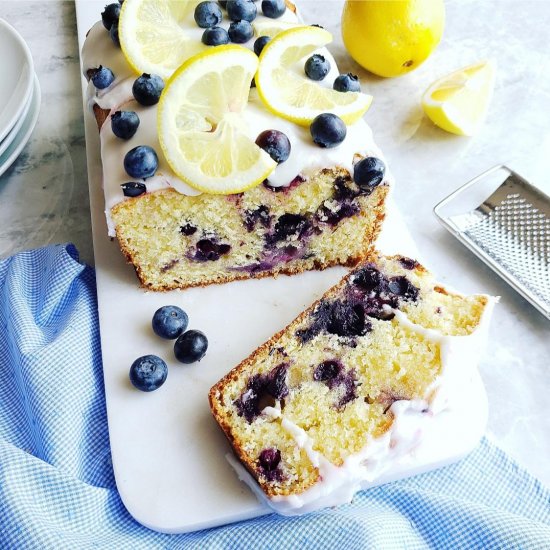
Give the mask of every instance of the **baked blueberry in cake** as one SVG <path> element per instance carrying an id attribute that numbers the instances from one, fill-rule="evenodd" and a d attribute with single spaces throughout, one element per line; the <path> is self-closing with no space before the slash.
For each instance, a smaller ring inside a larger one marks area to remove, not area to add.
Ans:
<path id="1" fill-rule="evenodd" d="M 332 86 L 341 80 L 334 60 L 324 46 L 332 37 L 320 27 L 302 27 L 293 4 L 281 2 L 247 3 L 181 2 L 174 5 L 156 0 L 126 0 L 121 9 L 113 9 L 90 30 L 83 49 L 83 70 L 89 81 L 88 95 L 100 132 L 106 214 L 110 236 L 116 237 L 125 256 L 134 267 L 143 286 L 158 291 L 250 278 L 290 274 L 337 265 L 353 266 L 371 252 L 383 220 L 390 178 L 385 162 L 361 116 L 370 103 L 370 97 L 349 86 Z M 247 143 L 230 154 L 257 157 L 258 172 L 242 184 L 247 168 L 237 168 L 219 185 L 207 180 L 225 145 L 222 128 L 229 126 Z M 177 22 L 183 45 L 178 57 L 170 50 L 161 61 L 147 57 L 151 43 L 139 37 L 160 29 L 147 27 L 155 12 Z M 202 62 L 212 53 L 221 54 L 214 66 L 227 68 L 201 75 L 210 83 L 199 92 L 192 91 L 177 107 L 183 92 L 175 93 L 177 75 L 194 60 Z M 235 90 L 243 84 L 234 74 L 249 61 L 235 49 L 252 50 L 257 54 L 242 89 L 243 103 L 237 110 L 232 97 L 221 113 L 214 81 L 221 79 L 221 88 Z M 197 124 L 201 140 L 209 131 L 221 144 L 218 151 L 212 148 L 198 161 L 202 144 L 186 156 L 193 144 L 171 153 L 183 139 L 176 135 L 185 125 Z M 286 67 L 281 61 L 292 48 L 276 37 L 290 32 L 287 42 L 297 41 L 305 48 L 303 58 Z M 299 85 L 298 99 L 315 96 L 319 104 L 281 107 L 281 96 L 285 96 Z M 168 127 L 191 97 L 193 114 L 179 127 Z M 188 176 L 188 166 L 200 163 L 205 177 Z M 116 26 L 121 45 L 107 32 Z M 258 89 L 249 85 L 260 77 Z M 283 75 L 275 82 L 270 76 Z"/>
<path id="2" fill-rule="evenodd" d="M 426 269 L 413 259 L 398 257 L 374 257 L 353 271 L 288 326 L 260 347 L 212 388 L 209 396 L 213 414 L 228 438 L 248 477 L 275 510 L 284 513 L 298 513 L 327 505 L 321 497 L 329 495 L 328 505 L 347 502 L 365 481 L 373 481 L 415 453 L 434 422 L 445 422 L 459 401 L 469 394 L 469 381 L 483 338 L 493 300 L 484 295 L 465 296 L 446 291 Z M 449 437 L 462 437 L 458 432 Z"/>

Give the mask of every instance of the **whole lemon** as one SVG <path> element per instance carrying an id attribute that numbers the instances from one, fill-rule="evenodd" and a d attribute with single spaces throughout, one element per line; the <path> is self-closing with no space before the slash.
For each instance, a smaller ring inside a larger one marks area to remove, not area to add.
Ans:
<path id="1" fill-rule="evenodd" d="M 371 72 L 380 76 L 389 77 L 399 76 L 413 70 L 425 61 L 440 41 L 444 29 L 445 11 L 443 0 L 347 0 L 344 6 L 342 17 L 342 34 L 345 46 L 355 61 Z"/>

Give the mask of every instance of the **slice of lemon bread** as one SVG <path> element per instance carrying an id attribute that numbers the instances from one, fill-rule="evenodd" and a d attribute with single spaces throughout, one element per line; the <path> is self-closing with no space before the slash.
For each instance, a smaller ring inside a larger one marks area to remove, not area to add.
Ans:
<path id="1" fill-rule="evenodd" d="M 232 445 L 237 456 L 276 510 L 292 514 L 311 507 L 311 500 L 334 491 L 341 492 L 331 504 L 348 501 L 365 480 L 373 481 L 402 457 L 412 452 L 421 440 L 425 425 L 452 407 L 445 381 L 467 380 L 479 350 L 482 321 L 487 316 L 493 301 L 485 295 L 464 296 L 449 292 L 435 282 L 431 274 L 414 260 L 402 257 L 381 257 L 361 266 L 347 276 L 288 326 L 259 348 L 212 388 L 209 397 L 213 413 Z"/>

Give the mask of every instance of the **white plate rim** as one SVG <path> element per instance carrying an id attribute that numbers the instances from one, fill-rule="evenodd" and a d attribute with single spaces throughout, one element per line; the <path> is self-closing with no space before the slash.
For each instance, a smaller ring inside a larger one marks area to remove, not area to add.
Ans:
<path id="1" fill-rule="evenodd" d="M 9 147 L 13 141 L 17 138 L 19 131 L 24 124 L 29 113 L 32 102 L 33 104 L 34 90 L 33 90 L 24 106 L 23 112 L 8 134 L 4 138 L 0 143 L 0 158 Z"/>
<path id="2" fill-rule="evenodd" d="M 41 92 L 38 78 L 34 74 L 32 91 L 31 107 L 27 116 L 19 132 L 5 152 L 3 156 L 0 156 L 0 177 L 10 167 L 19 155 L 24 147 L 27 143 L 36 125 L 40 111 L 41 101 Z"/>
<path id="3" fill-rule="evenodd" d="M 5 20 L 0 18 L 0 33 L 4 30 L 11 35 L 20 46 L 26 57 L 28 68 L 28 73 L 26 74 L 27 82 L 24 94 L 22 94 L 20 103 L 13 112 L 6 125 L 3 129 L 0 129 L 0 140 L 1 142 L 12 129 L 16 122 L 22 115 L 22 113 L 33 91 L 34 83 L 34 65 L 32 55 L 28 46 L 16 29 Z"/>

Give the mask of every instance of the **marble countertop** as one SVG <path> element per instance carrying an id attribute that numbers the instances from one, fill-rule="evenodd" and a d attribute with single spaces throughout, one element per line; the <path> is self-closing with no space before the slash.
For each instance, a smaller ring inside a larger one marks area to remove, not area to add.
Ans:
<path id="1" fill-rule="evenodd" d="M 479 366 L 490 399 L 489 436 L 533 474 L 550 486 L 550 323 L 439 225 L 431 210 L 436 203 L 465 182 L 494 165 L 504 163 L 550 194 L 548 163 L 550 156 L 550 51 L 546 32 L 550 25 L 550 13 L 539 0 L 523 0 L 520 14 L 512 0 L 447 0 L 447 24 L 442 42 L 430 59 L 417 70 L 399 79 L 380 79 L 369 74 L 354 63 L 346 53 L 338 30 L 342 1 L 301 1 L 301 9 L 307 21 L 320 23 L 333 33 L 336 41 L 331 47 L 342 72 L 352 71 L 360 76 L 365 90 L 374 95 L 374 104 L 366 116 L 397 180 L 394 198 L 426 262 L 442 282 L 465 292 L 485 292 L 502 297 L 491 326 L 490 345 Z M 41 114 L 32 138 L 17 161 L 0 179 L 0 258 L 21 250 L 56 242 L 74 242 L 85 262 L 93 263 L 80 74 L 74 3 L 60 0 L 43 1 L 3 1 L 1 16 L 18 29 L 30 47 L 43 94 Z M 496 60 L 498 67 L 496 88 L 487 123 L 477 137 L 467 138 L 450 135 L 433 126 L 419 107 L 422 93 L 433 80 L 452 70 L 487 57 Z"/>

